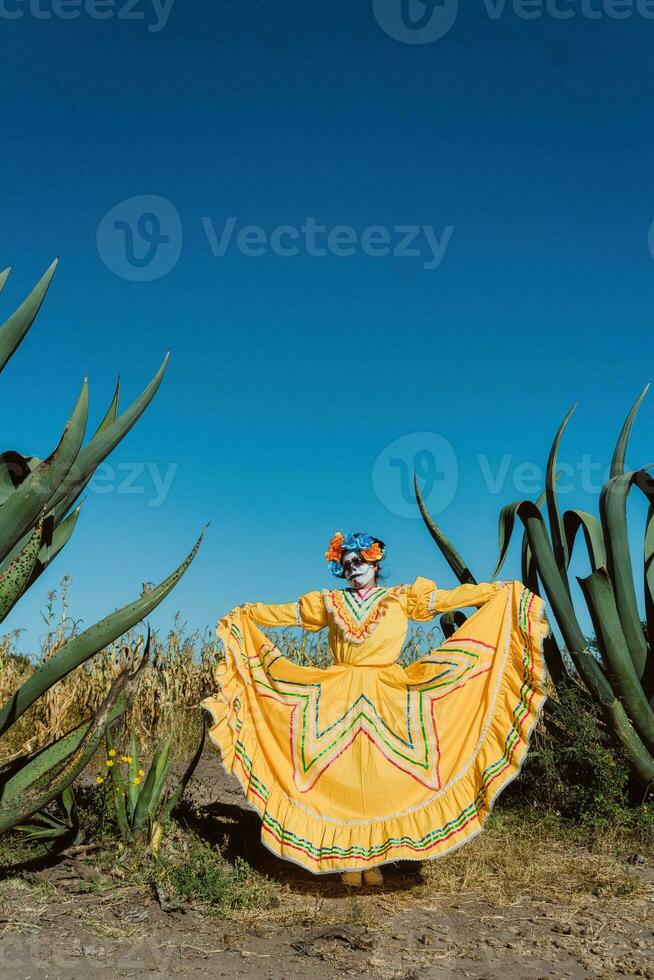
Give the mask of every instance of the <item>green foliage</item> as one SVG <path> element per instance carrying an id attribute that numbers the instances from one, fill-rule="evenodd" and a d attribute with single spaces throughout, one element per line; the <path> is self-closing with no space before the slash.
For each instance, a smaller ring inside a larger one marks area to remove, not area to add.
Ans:
<path id="1" fill-rule="evenodd" d="M 648 385 L 636 400 L 621 429 L 612 458 L 610 475 L 602 489 L 599 501 L 600 519 L 579 509 L 560 514 L 556 490 L 558 449 L 566 426 L 576 405 L 570 409 L 556 433 L 547 463 L 545 489 L 537 501 L 521 500 L 503 507 L 499 517 L 499 557 L 492 576 L 497 575 L 506 558 L 516 521 L 523 524 L 521 581 L 539 596 L 542 588 L 566 646 L 561 650 L 552 632 L 544 641 L 544 652 L 551 677 L 560 688 L 571 676 L 580 677 L 605 721 L 613 744 L 628 760 L 631 771 L 644 787 L 654 782 L 654 650 L 648 638 L 654 635 L 654 481 L 646 469 L 624 471 L 629 435 Z M 643 590 L 646 619 L 644 626 L 640 619 L 627 528 L 627 498 L 635 486 L 649 502 L 643 549 Z M 591 649 L 582 631 L 569 580 L 569 568 L 578 531 L 582 531 L 591 570 L 587 576 L 577 578 L 596 632 L 596 649 Z M 461 583 L 475 581 L 469 568 L 427 513 L 416 479 L 416 495 L 427 528 Z M 540 510 L 545 501 L 548 524 Z M 571 658 L 572 672 L 566 660 Z"/>
<path id="2" fill-rule="evenodd" d="M 146 389 L 127 410 L 118 416 L 118 388 L 94 436 L 83 446 L 88 414 L 88 385 L 86 380 L 57 446 L 45 461 L 10 450 L 0 454 L 0 623 L 68 541 L 78 520 L 79 507 L 68 513 L 98 466 L 133 426 L 154 397 L 165 371 L 167 358 Z M 125 671 L 116 678 L 94 718 L 37 753 L 23 755 L 0 769 L 0 832 L 20 826 L 29 837 L 53 842 L 77 836 L 77 816 L 71 786 L 96 750 L 108 721 L 124 709 L 127 696 L 133 693 L 142 668 L 133 672 Z M 161 602 L 183 574 L 196 553 L 201 537 L 186 560 L 162 583 L 68 641 L 29 676 L 0 709 L 0 736 L 6 733 L 42 694 L 141 620 Z M 0 370 L 3 369 L 28 332 L 45 297 L 56 267 L 56 261 L 0 329 Z M 63 816 L 52 815 L 47 808 L 59 796 Z M 5 283 L 8 272 L 0 273 L 0 289 Z M 148 643 L 141 667 L 147 661 Z"/>
<path id="3" fill-rule="evenodd" d="M 218 849 L 187 831 L 183 847 L 167 850 L 153 867 L 153 878 L 156 885 L 185 904 L 203 907 L 206 912 L 222 917 L 236 910 L 266 907 L 274 897 L 275 889 L 274 883 L 254 870 L 242 858 L 237 858 L 233 867 L 226 862 Z"/>
<path id="4" fill-rule="evenodd" d="M 168 736 L 155 750 L 147 772 L 141 766 L 140 754 L 135 731 L 133 725 L 130 732 L 129 745 L 125 752 L 119 753 L 115 745 L 111 724 L 106 728 L 106 741 L 107 755 L 105 762 L 111 786 L 110 800 L 118 830 L 124 841 L 133 842 L 141 831 L 147 829 L 147 838 L 152 851 L 156 853 L 159 848 L 164 831 L 174 808 L 179 803 L 188 783 L 200 760 L 204 748 L 206 728 L 203 721 L 201 738 L 194 755 L 173 789 L 168 782 L 173 765 L 169 757 L 172 735 Z M 100 776 L 96 782 L 103 784 L 106 777 Z"/>
<path id="5" fill-rule="evenodd" d="M 528 754 L 521 776 L 515 784 L 515 794 L 532 805 L 553 811 L 568 819 L 586 821 L 610 819 L 620 816 L 628 805 L 629 764 L 625 753 L 612 740 L 597 705 L 585 689 L 572 681 L 560 683 L 556 698 L 550 698 L 546 704 L 542 729 L 534 737 L 534 751 Z"/>

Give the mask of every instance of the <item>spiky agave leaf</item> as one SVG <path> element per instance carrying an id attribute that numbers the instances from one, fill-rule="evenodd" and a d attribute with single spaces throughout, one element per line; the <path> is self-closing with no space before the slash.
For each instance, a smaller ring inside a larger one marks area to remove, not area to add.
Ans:
<path id="1" fill-rule="evenodd" d="M 14 759 L 0 770 L 0 801 L 6 802 L 17 797 L 35 783 L 42 781 L 48 773 L 57 771 L 67 758 L 77 749 L 88 732 L 91 721 L 87 720 L 56 740 L 35 752 Z M 109 723 L 113 722 L 125 711 L 126 703 L 124 695 L 119 695 L 109 717 Z"/>
<path id="2" fill-rule="evenodd" d="M 101 434 L 108 426 L 114 422 L 117 416 L 119 403 L 120 381 L 118 377 L 111 402 L 104 416 L 94 434 L 93 438 Z"/>
<path id="3" fill-rule="evenodd" d="M 622 475 L 625 471 L 625 462 L 628 443 L 636 416 L 642 402 L 650 386 L 649 382 L 644 388 L 636 400 L 623 424 L 615 446 L 611 464 L 610 477 L 616 477 Z"/>
<path id="4" fill-rule="evenodd" d="M 160 603 L 176 584 L 189 566 L 196 554 L 204 534 L 204 529 L 188 556 L 164 581 L 140 598 L 109 615 L 80 634 L 67 641 L 56 654 L 40 665 L 28 679 L 14 694 L 0 711 L 0 734 L 7 730 L 37 698 L 63 677 L 113 641 L 146 616 Z"/>
<path id="5" fill-rule="evenodd" d="M 643 568 L 645 606 L 646 621 L 649 651 L 645 669 L 642 679 L 643 686 L 648 698 L 654 697 L 654 505 L 650 503 L 647 514 L 644 544 Z"/>
<path id="6" fill-rule="evenodd" d="M 0 328 L 0 371 L 2 370 L 29 330 L 40 308 L 48 289 L 58 262 L 57 258 L 37 283 L 23 302 Z M 7 274 L 9 270 L 5 270 Z M 6 279 L 6 274 L 3 283 Z"/>
<path id="7" fill-rule="evenodd" d="M 53 494 L 64 480 L 75 463 L 84 435 L 88 410 L 88 384 L 85 378 L 79 397 L 58 445 L 49 458 L 39 464 L 7 498 L 0 507 L 0 560 L 4 558 L 21 538 L 33 525 Z"/>
<path id="8" fill-rule="evenodd" d="M 606 552 L 601 524 L 595 516 L 587 512 L 577 509 L 570 509 L 563 514 L 563 522 L 568 558 L 568 564 L 571 559 L 577 534 L 582 529 L 590 560 L 591 567 L 593 571 L 606 565 Z"/>
<path id="9" fill-rule="evenodd" d="M 34 529 L 25 547 L 0 574 L 0 623 L 4 620 L 25 590 L 33 572 L 37 561 L 43 534 L 43 521 L 41 520 Z"/>
<path id="10" fill-rule="evenodd" d="M 62 516 L 77 499 L 99 465 L 125 436 L 150 404 L 162 381 L 170 354 L 166 354 L 162 364 L 150 382 L 138 398 L 119 416 L 105 426 L 101 426 L 89 443 L 81 448 L 75 463 L 75 467 L 69 478 L 62 483 L 48 501 L 48 510 L 54 510 L 56 517 Z"/>
<path id="11" fill-rule="evenodd" d="M 559 514 L 555 485 L 556 481 L 555 477 L 558 449 L 567 424 L 578 403 L 575 403 L 568 411 L 555 436 L 550 452 L 546 469 L 546 497 L 550 531 L 555 559 L 561 575 L 561 579 L 565 587 L 570 591 L 567 575 L 569 559 L 563 523 Z"/>
<path id="12" fill-rule="evenodd" d="M 89 725 L 85 734 L 80 743 L 56 773 L 48 772 L 43 779 L 36 782 L 14 798 L 3 798 L 0 802 L 0 833 L 24 822 L 46 806 L 69 786 L 88 763 L 96 750 L 111 716 L 114 705 L 121 693 L 127 694 L 139 681 L 146 662 L 145 654 L 141 663 L 135 672 L 123 671 L 112 684 L 109 692 Z"/>
<path id="13" fill-rule="evenodd" d="M 618 614 L 611 581 L 605 568 L 600 568 L 587 577 L 578 579 L 586 598 L 600 648 L 606 658 L 619 695 L 638 733 L 650 752 L 654 753 L 654 712 L 648 701 L 630 656 Z"/>
<path id="14" fill-rule="evenodd" d="M 31 468 L 27 459 L 19 453 L 11 450 L 0 453 L 0 505 L 4 504 L 7 499 L 15 490 L 30 474 Z"/>
<path id="15" fill-rule="evenodd" d="M 35 565 L 26 587 L 30 588 L 38 578 L 65 546 L 69 540 L 76 526 L 82 504 L 80 503 L 69 515 L 54 528 L 48 540 L 43 543 L 39 551 Z"/>
<path id="16" fill-rule="evenodd" d="M 632 661 L 640 679 L 645 672 L 648 650 L 647 642 L 642 628 L 637 604 L 627 529 L 627 498 L 632 486 L 636 485 L 650 498 L 650 502 L 654 501 L 654 482 L 645 469 L 626 472 L 609 478 L 603 487 L 600 496 L 600 513 L 607 553 L 607 568 L 612 582 L 619 617 Z"/>
<path id="17" fill-rule="evenodd" d="M 414 474 L 414 489 L 418 505 L 424 522 L 430 534 L 461 584 L 476 584 L 477 581 L 456 549 L 440 530 L 429 513 L 422 497 L 418 483 L 416 474 Z"/>

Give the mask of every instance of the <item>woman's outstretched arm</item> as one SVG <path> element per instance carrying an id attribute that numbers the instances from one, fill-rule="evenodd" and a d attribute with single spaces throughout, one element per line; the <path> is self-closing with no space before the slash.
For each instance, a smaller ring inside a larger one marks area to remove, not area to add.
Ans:
<path id="1" fill-rule="evenodd" d="M 240 609 L 258 625 L 271 627 L 276 626 L 301 626 L 299 601 L 277 604 L 266 604 L 259 602 L 244 604 Z"/>
<path id="2" fill-rule="evenodd" d="M 502 581 L 488 583 L 468 584 L 461 585 L 452 589 L 439 589 L 434 581 L 425 578 L 419 577 L 409 589 L 407 601 L 407 617 L 412 620 L 425 621 L 435 618 L 438 614 L 469 606 L 479 607 L 491 598 L 507 583 Z"/>
<path id="3" fill-rule="evenodd" d="M 300 596 L 297 601 L 279 604 L 247 603 L 240 607 L 257 625 L 272 627 L 277 626 L 299 626 L 309 631 L 317 631 L 327 625 L 326 614 L 323 597 L 321 591 L 315 591 Z"/>

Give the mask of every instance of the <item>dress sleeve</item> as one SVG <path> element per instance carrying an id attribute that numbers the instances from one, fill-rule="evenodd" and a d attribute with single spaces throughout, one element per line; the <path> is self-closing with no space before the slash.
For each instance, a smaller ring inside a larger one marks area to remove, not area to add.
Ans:
<path id="1" fill-rule="evenodd" d="M 425 621 L 432 619 L 438 614 L 464 607 L 473 606 L 479 607 L 495 595 L 499 589 L 508 583 L 500 582 L 461 585 L 453 589 L 439 589 L 434 581 L 419 576 L 407 592 L 407 617 L 412 620 Z"/>
<path id="2" fill-rule="evenodd" d="M 278 626 L 299 626 L 310 631 L 317 631 L 327 625 L 324 601 L 321 592 L 316 591 L 301 595 L 297 601 L 279 604 L 249 603 L 240 608 L 258 625 L 271 627 Z"/>

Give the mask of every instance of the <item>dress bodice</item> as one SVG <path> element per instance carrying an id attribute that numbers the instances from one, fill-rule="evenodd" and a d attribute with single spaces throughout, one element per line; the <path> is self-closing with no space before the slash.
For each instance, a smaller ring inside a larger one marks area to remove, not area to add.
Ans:
<path id="1" fill-rule="evenodd" d="M 335 663 L 353 666 L 388 666 L 396 661 L 400 654 L 405 639 L 408 623 L 406 598 L 409 586 L 403 585 L 392 587 L 373 587 L 361 592 L 351 589 L 321 590 L 326 613 L 329 646 Z"/>

